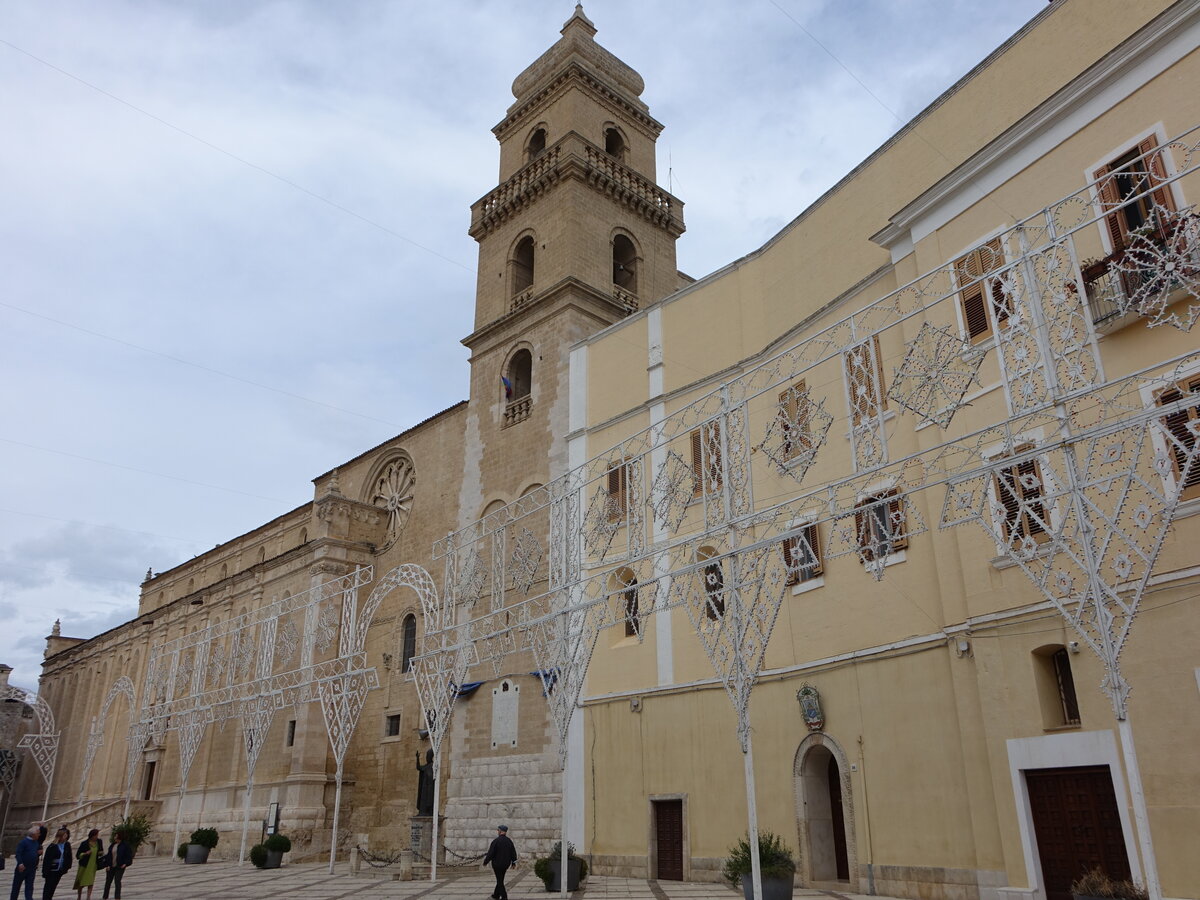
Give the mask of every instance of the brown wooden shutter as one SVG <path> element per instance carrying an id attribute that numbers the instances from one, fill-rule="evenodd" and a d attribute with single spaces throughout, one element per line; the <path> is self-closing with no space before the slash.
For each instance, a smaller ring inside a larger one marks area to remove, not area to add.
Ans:
<path id="1" fill-rule="evenodd" d="M 1187 453 L 1195 446 L 1196 438 L 1189 429 L 1189 423 L 1194 419 L 1200 418 L 1200 402 L 1197 406 L 1187 407 L 1165 415 L 1162 422 L 1174 439 L 1170 446 L 1170 450 L 1176 475 L 1182 478 L 1187 464 Z M 1180 388 L 1185 386 L 1190 393 L 1200 391 L 1200 378 L 1179 387 L 1172 387 L 1159 394 L 1158 401 L 1160 405 L 1171 404 L 1183 399 L 1184 395 Z M 1182 484 L 1183 490 L 1200 485 L 1200 463 L 1195 463 Z"/>
<path id="2" fill-rule="evenodd" d="M 1172 192 L 1169 186 L 1156 187 L 1164 183 L 1168 177 L 1162 151 L 1156 152 L 1158 145 L 1156 138 L 1150 137 L 1139 144 L 1138 149 L 1140 154 L 1145 154 L 1142 164 L 1150 175 L 1149 182 L 1153 189 L 1151 194 L 1153 201 L 1171 212 L 1175 211 Z"/>
<path id="3" fill-rule="evenodd" d="M 786 570 L 785 585 L 794 585 L 800 582 L 800 575 L 796 565 L 795 556 L 796 538 L 787 538 L 782 543 L 782 553 Z"/>
<path id="4" fill-rule="evenodd" d="M 722 464 L 720 440 L 720 421 L 714 421 L 701 428 L 703 441 L 708 451 L 707 464 L 703 466 L 702 480 L 704 493 L 714 493 L 720 490 L 722 485 Z"/>
<path id="5" fill-rule="evenodd" d="M 1040 467 L 1036 460 L 1031 459 L 1017 465 L 1015 475 L 1017 479 L 1016 486 L 1025 505 L 1022 515 L 1025 527 L 1024 533 L 1032 537 L 1046 534 L 1044 523 L 1047 518 L 1044 504 L 1041 499 L 1043 493 Z M 1036 479 L 1038 487 L 1025 487 L 1019 479 L 1029 474 Z"/>
<path id="6" fill-rule="evenodd" d="M 873 544 L 873 537 L 867 517 L 866 507 L 870 504 L 872 500 L 865 500 L 858 504 L 855 513 L 855 530 L 858 537 L 861 558 L 870 561 L 874 559 Z"/>
<path id="7" fill-rule="evenodd" d="M 891 549 L 893 551 L 907 548 L 908 542 L 906 515 L 904 505 L 905 501 L 903 495 L 898 495 L 892 492 L 888 504 L 889 534 Z"/>
<path id="8" fill-rule="evenodd" d="M 1015 479 L 1015 471 L 1014 467 L 1007 467 L 994 475 L 994 488 L 997 500 L 1004 508 L 1004 519 L 1001 525 L 1006 541 L 1010 541 L 1014 535 L 1023 536 L 1018 489 Z"/>
<path id="9" fill-rule="evenodd" d="M 818 523 L 814 523 L 806 527 L 805 533 L 812 555 L 814 565 L 809 574 L 811 578 L 823 573 L 823 563 L 820 546 L 819 531 Z"/>
<path id="10" fill-rule="evenodd" d="M 690 433 L 692 460 L 692 468 L 695 479 L 694 496 L 700 496 L 704 490 L 703 454 L 701 430 L 698 428 Z"/>
<path id="11" fill-rule="evenodd" d="M 1105 219 L 1114 254 L 1121 252 L 1126 246 L 1124 227 L 1120 211 L 1108 212 L 1117 208 L 1120 204 L 1121 200 L 1114 167 L 1110 165 L 1102 168 L 1094 174 L 1098 182 L 1097 187 L 1102 210 L 1107 213 Z"/>

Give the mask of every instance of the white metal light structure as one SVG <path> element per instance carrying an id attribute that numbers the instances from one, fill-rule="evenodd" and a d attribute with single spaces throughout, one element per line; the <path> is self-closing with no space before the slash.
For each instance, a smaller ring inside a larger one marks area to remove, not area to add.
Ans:
<path id="1" fill-rule="evenodd" d="M 531 493 L 435 543 L 434 556 L 445 560 L 447 599 L 426 623 L 424 654 L 413 662 L 443 686 L 475 664 L 498 669 L 503 655 L 530 651 L 555 678 L 550 710 L 566 753 L 565 731 L 599 631 L 623 623 L 609 599 L 612 576 L 628 571 L 659 600 L 645 616 L 682 606 L 734 704 L 746 768 L 751 834 L 756 828 L 749 701 L 782 594 L 784 540 L 794 539 L 797 521 L 824 526 L 827 556 L 857 554 L 869 574 L 882 579 L 897 544 L 928 529 L 920 509 L 941 510 L 940 528 L 972 522 L 983 526 L 1102 661 L 1126 760 L 1147 886 L 1154 900 L 1161 894 L 1127 712 L 1128 684 L 1120 673 L 1119 656 L 1178 501 L 1179 490 L 1200 464 L 1200 433 L 1187 441 L 1162 423 L 1200 403 L 1194 392 L 1147 407 L 1145 389 L 1173 384 L 1200 363 L 1197 352 L 1160 359 L 1120 378 L 1105 379 L 1075 240 L 1081 230 L 1098 228 L 1112 212 L 1093 205 L 1093 183 L 992 238 L 994 266 L 967 285 L 949 263 L 844 317 Z M 1117 270 L 1131 269 L 1140 287 L 1121 301 L 1121 312 L 1188 331 L 1200 317 L 1200 223 L 1195 210 L 1159 210 L 1161 240 L 1137 234 Z M 1148 195 L 1200 168 L 1199 127 L 1143 157 L 1144 178 L 1132 179 Z M 1008 415 L 971 432 L 956 417 L 986 355 L 995 353 Z M 959 292 L 979 286 L 996 338 L 992 348 L 977 348 L 956 333 Z M 811 464 L 834 424 L 852 437 L 848 472 L 818 483 L 811 480 Z M 754 497 L 752 453 L 758 452 L 796 485 L 784 499 Z M 898 457 L 888 445 L 897 428 L 936 427 L 913 453 Z M 421 701 L 444 730 L 454 698 L 427 690 Z M 721 576 L 719 611 L 712 591 L 694 587 L 707 568 Z M 1023 532 L 994 492 L 1008 483 Z M 528 594 L 544 558 L 546 591 Z M 884 349 L 899 345 L 903 352 L 889 366 Z M 848 413 L 835 424 L 829 410 L 841 407 Z M 827 385 L 841 382 L 840 399 Z M 762 893 L 756 865 L 755 897 Z"/>

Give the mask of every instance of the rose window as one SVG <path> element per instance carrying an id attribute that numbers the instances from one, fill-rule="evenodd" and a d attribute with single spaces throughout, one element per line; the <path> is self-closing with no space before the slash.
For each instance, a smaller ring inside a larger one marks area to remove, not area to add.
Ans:
<path id="1" fill-rule="evenodd" d="M 415 473 L 412 462 L 406 456 L 395 460 L 388 464 L 376 481 L 372 499 L 374 505 L 388 512 L 387 532 L 389 541 L 395 539 L 403 529 L 411 512 L 415 486 Z"/>

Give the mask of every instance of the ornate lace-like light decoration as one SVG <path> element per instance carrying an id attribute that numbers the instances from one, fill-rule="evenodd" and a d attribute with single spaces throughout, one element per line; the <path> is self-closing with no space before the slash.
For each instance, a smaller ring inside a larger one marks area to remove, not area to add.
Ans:
<path id="1" fill-rule="evenodd" d="M 327 605 L 321 611 L 315 631 L 315 644 L 318 650 L 323 653 L 327 652 L 331 646 L 337 634 L 339 627 L 339 620 L 337 612 L 333 607 Z"/>
<path id="2" fill-rule="evenodd" d="M 511 558 L 513 586 L 524 594 L 528 594 L 533 583 L 536 579 L 544 554 L 541 544 L 529 529 L 523 527 L 518 536 Z"/>
<path id="3" fill-rule="evenodd" d="M 276 637 L 275 659 L 276 665 L 285 667 L 289 665 L 299 648 L 300 642 L 299 630 L 293 621 L 289 619 L 277 630 Z"/>
<path id="4" fill-rule="evenodd" d="M 1165 324 L 1189 332 L 1200 316 L 1200 216 L 1191 208 L 1177 213 L 1155 203 L 1149 220 L 1154 224 L 1133 234 L 1128 248 L 1113 264 L 1112 269 L 1119 273 L 1125 290 L 1119 292 L 1118 303 L 1122 313 L 1135 312 L 1146 318 L 1149 328 Z"/>
<path id="5" fill-rule="evenodd" d="M 615 498 L 609 494 L 606 485 L 601 481 L 596 487 L 584 519 L 584 541 L 590 556 L 596 559 L 602 559 L 608 551 L 615 535 L 624 518 L 621 510 Z"/>
<path id="6" fill-rule="evenodd" d="M 411 513 L 415 489 L 415 471 L 412 461 L 406 456 L 401 456 L 387 464 L 375 483 L 371 502 L 376 506 L 386 510 L 388 514 L 387 531 L 388 541 L 394 541 L 402 531 Z"/>
<path id="7" fill-rule="evenodd" d="M 738 720 L 738 735 L 744 753 L 749 741 L 749 708 L 752 690 L 762 666 L 766 648 L 773 630 L 785 591 L 786 573 L 781 556 L 774 548 L 765 547 L 701 562 L 698 572 L 673 577 L 670 590 L 672 601 L 683 605 L 708 658 L 734 706 Z M 719 587 L 707 579 L 716 577 L 720 582 Z"/>
<path id="8" fill-rule="evenodd" d="M 473 605 L 482 597 L 488 578 L 487 567 L 477 550 L 470 550 L 459 571 L 459 576 L 457 580 L 456 599 L 462 602 Z"/>
<path id="9" fill-rule="evenodd" d="M 905 494 L 890 493 L 885 496 L 874 498 L 857 505 L 854 510 L 836 517 L 830 530 L 828 557 L 835 558 L 851 554 L 857 555 L 865 570 L 877 580 L 881 580 L 889 561 L 898 550 L 906 546 L 911 537 L 922 534 L 928 530 L 915 505 L 909 501 Z"/>
<path id="10" fill-rule="evenodd" d="M 945 428 L 962 404 L 962 399 L 972 384 L 978 384 L 977 374 L 985 355 L 950 330 L 925 322 L 913 341 L 909 343 L 905 358 L 897 371 L 888 395 L 892 400 L 915 413 L 923 419 Z"/>
<path id="11" fill-rule="evenodd" d="M 801 482 L 824 444 L 834 417 L 824 410 L 825 400 L 813 401 L 809 391 L 793 386 L 781 394 L 776 415 L 771 419 L 757 448 L 762 451 L 778 471 Z"/>
<path id="12" fill-rule="evenodd" d="M 212 645 L 209 658 L 209 685 L 214 686 L 219 685 L 225 673 L 228 663 L 225 647 L 223 642 L 217 642 Z"/>
<path id="13" fill-rule="evenodd" d="M 673 449 L 666 453 L 666 458 L 651 486 L 653 500 L 652 505 L 655 517 L 660 526 L 672 533 L 677 531 L 686 513 L 686 508 L 695 496 L 698 485 L 698 480 L 692 467 L 681 458 Z"/>

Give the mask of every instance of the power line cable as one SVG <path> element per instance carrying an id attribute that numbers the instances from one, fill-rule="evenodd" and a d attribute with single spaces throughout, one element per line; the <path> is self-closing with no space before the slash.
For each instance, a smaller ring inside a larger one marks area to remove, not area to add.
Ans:
<path id="1" fill-rule="evenodd" d="M 309 197 L 314 199 L 446 262 L 470 272 L 474 271 L 471 267 L 417 242 L 335 201 L 314 192 L 295 182 L 232 152 L 114 94 L 0 37 L 1 43 L 60 74 L 200 144 L 286 185 Z"/>
<path id="2" fill-rule="evenodd" d="M 144 346 L 109 334 L 85 327 L 10 303 L 0 301 L 0 306 L 36 318 L 92 336 L 160 357 L 167 360 L 226 378 L 237 382 L 365 420 L 387 425 L 392 428 L 404 428 L 402 425 L 364 413 L 347 409 L 290 391 L 275 387 L 218 369 L 211 366 Z"/>
<path id="3" fill-rule="evenodd" d="M 208 544 L 204 541 L 192 538 L 188 538 L 126 528 L 109 524 L 104 524 L 86 521 L 78 518 L 68 518 L 8 508 L 0 507 L 0 513 L 41 519 L 75 525 L 79 525 L 131 534 L 180 542 L 208 549 Z"/>
<path id="4" fill-rule="evenodd" d="M 61 450 L 37 445 L 0 436 L 1 442 L 42 452 L 53 454 L 137 473 L 144 474 L 188 484 L 281 504 L 287 504 L 286 500 L 186 478 L 166 473 L 158 472 Z"/>

